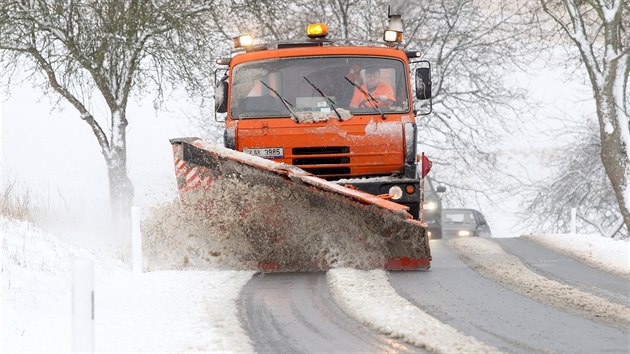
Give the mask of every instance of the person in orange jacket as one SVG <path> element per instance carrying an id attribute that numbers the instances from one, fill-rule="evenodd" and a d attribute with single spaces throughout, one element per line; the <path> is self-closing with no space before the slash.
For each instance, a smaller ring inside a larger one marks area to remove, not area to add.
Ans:
<path id="1" fill-rule="evenodd" d="M 366 79 L 366 83 L 360 87 L 367 92 L 378 101 L 375 103 L 380 107 L 389 106 L 396 101 L 393 88 L 388 84 L 380 81 L 380 69 L 377 67 L 369 67 L 365 69 Z M 372 107 L 372 103 L 370 103 L 370 99 L 356 88 L 350 103 L 350 108 L 367 108 Z"/>

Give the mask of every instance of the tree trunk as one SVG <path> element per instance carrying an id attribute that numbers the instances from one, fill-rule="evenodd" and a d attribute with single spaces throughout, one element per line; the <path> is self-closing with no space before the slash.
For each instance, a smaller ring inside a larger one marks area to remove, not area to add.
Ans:
<path id="1" fill-rule="evenodd" d="M 128 176 L 126 162 L 126 149 L 116 146 L 113 150 L 110 158 L 106 160 L 108 171 L 110 198 L 112 221 L 115 225 L 116 230 L 125 234 L 119 236 L 123 237 L 129 234 L 131 227 L 131 209 L 133 201 L 134 189 L 131 181 Z"/>
<path id="2" fill-rule="evenodd" d="M 628 208 L 630 201 L 626 201 L 627 196 L 625 192 L 628 188 L 630 162 L 624 148 L 620 148 L 625 145 L 620 136 L 618 129 L 612 134 L 602 133 L 602 143 L 601 156 L 607 176 L 611 182 L 617 201 L 627 229 L 630 230 L 630 211 Z"/>
<path id="3" fill-rule="evenodd" d="M 630 163 L 628 155 L 628 147 L 622 135 L 622 129 L 629 129 L 619 122 L 623 119 L 627 120 L 630 118 L 623 109 L 624 97 L 616 97 L 623 94 L 623 90 L 619 90 L 620 80 L 624 80 L 625 65 L 623 60 L 611 63 L 610 69 L 607 74 L 611 76 L 604 79 L 604 86 L 597 88 L 595 97 L 600 128 L 601 144 L 601 158 L 607 175 L 613 187 L 618 205 L 627 229 L 630 230 L 630 188 Z"/>

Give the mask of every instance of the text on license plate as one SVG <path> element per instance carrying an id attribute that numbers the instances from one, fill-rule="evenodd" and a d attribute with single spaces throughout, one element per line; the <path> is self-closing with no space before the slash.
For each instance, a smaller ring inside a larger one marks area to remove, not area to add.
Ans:
<path id="1" fill-rule="evenodd" d="M 280 147 L 275 147 L 273 148 L 243 148 L 243 152 L 248 154 L 264 158 L 280 158 L 284 157 L 284 148 Z"/>

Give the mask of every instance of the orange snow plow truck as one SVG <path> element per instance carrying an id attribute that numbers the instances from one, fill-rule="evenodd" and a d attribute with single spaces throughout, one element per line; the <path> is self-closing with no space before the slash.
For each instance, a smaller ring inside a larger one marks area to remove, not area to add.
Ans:
<path id="1" fill-rule="evenodd" d="M 260 43 L 247 34 L 234 39 L 235 47 L 230 56 L 217 60 L 215 106 L 219 119 L 225 121 L 224 146 L 218 146 L 197 138 L 172 139 L 180 201 L 185 205 L 205 210 L 208 221 L 216 220 L 221 237 L 236 237 L 246 239 L 249 258 L 260 271 L 308 271 L 344 266 L 398 270 L 429 269 L 431 257 L 425 223 L 421 222 L 421 178 L 417 152 L 416 115 L 430 112 L 431 84 L 429 63 L 420 59 L 420 52 L 404 51 L 401 16 L 389 14 L 390 21 L 381 41 L 329 38 L 326 24 L 309 25 L 305 39 Z"/>

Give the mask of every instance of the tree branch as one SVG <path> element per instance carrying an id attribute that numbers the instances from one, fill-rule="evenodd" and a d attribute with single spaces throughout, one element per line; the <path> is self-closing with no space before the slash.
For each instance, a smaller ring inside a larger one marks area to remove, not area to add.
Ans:
<path id="1" fill-rule="evenodd" d="M 80 100 L 79 100 L 64 87 L 58 81 L 54 70 L 37 49 L 32 48 L 28 51 L 36 60 L 41 69 L 45 72 L 52 87 L 79 111 L 82 119 L 91 127 L 93 132 L 97 139 L 105 158 L 109 158 L 110 148 L 108 138 L 98 123 Z"/>

